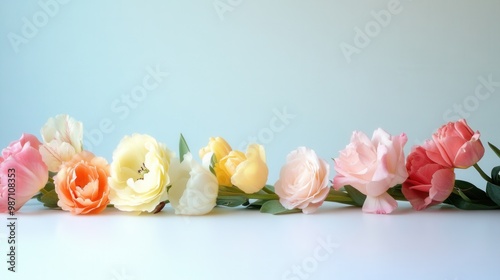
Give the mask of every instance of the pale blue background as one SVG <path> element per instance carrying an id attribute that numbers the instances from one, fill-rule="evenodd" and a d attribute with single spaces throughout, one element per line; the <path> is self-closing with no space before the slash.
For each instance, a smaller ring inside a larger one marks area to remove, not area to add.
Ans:
<path id="1" fill-rule="evenodd" d="M 400 1 L 400 9 L 361 52 L 353 55 L 349 64 L 340 47 L 343 42 L 354 45 L 355 27 L 363 29 L 375 19 L 371 13 L 386 9 L 389 1 L 187 1 L 75 1 L 58 5 L 58 9 L 26 44 L 21 44 L 16 53 L 9 39 L 11 32 L 21 36 L 25 17 L 30 21 L 43 10 L 38 1 L 0 1 L 0 61 L 1 127 L 0 146 L 4 147 L 26 131 L 38 135 L 40 128 L 49 117 L 65 112 L 83 122 L 86 130 L 86 147 L 111 161 L 113 149 L 124 135 L 136 132 L 151 134 L 176 152 L 179 134 L 183 133 L 194 152 L 205 145 L 210 136 L 223 136 L 237 149 L 252 135 L 265 142 L 270 172 L 269 183 L 274 183 L 288 152 L 301 145 L 309 146 L 330 162 L 347 143 L 353 130 L 361 130 L 370 135 L 379 126 L 393 134 L 406 132 L 409 138 L 407 149 L 429 137 L 433 131 L 446 122 L 445 112 L 473 97 L 480 76 L 500 82 L 500 1 Z M 477 100 L 474 110 L 467 111 L 469 125 L 482 132 L 482 139 L 500 145 L 498 110 L 500 102 L 500 86 L 484 100 Z M 125 116 L 121 95 L 129 95 L 148 73 L 147 67 L 156 67 L 170 74 Z M 294 118 L 270 139 L 268 132 L 276 111 L 285 108 Z M 102 120 L 112 121 L 113 131 L 103 134 L 102 141 L 89 142 Z M 480 164 L 487 170 L 500 163 L 489 150 Z M 472 171 L 462 172 L 457 176 L 482 184 L 482 180 Z M 231 10 L 219 15 L 213 4 L 227 3 Z"/>

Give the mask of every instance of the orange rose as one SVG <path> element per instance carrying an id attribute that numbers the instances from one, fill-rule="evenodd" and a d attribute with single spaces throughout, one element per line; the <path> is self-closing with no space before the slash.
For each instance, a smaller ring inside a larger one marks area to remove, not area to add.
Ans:
<path id="1" fill-rule="evenodd" d="M 95 214 L 104 210 L 109 202 L 109 189 L 108 184 L 109 170 L 109 166 L 107 162 L 104 158 L 94 156 L 91 152 L 83 151 L 77 154 L 69 161 L 63 164 L 59 172 L 54 178 L 55 190 L 59 197 L 58 205 L 64 210 L 69 211 L 73 214 Z"/>

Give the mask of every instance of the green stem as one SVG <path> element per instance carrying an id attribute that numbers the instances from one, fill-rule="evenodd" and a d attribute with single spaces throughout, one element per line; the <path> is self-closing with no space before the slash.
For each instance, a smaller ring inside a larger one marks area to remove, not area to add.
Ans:
<path id="1" fill-rule="evenodd" d="M 218 195 L 221 196 L 240 196 L 244 197 L 248 199 L 252 199 L 269 200 L 279 200 L 279 199 L 278 195 L 274 194 L 264 194 L 258 193 L 250 194 L 233 192 L 221 191 L 219 191 Z"/>
<path id="2" fill-rule="evenodd" d="M 262 189 L 262 190 L 267 193 L 270 194 L 276 194 L 266 186 Z"/>
<path id="3" fill-rule="evenodd" d="M 477 163 L 472 166 L 476 169 L 483 179 L 490 183 L 494 184 L 493 180 L 481 169 Z"/>
<path id="4" fill-rule="evenodd" d="M 337 191 L 332 188 L 329 193 L 325 200 L 325 201 L 334 202 L 350 205 L 354 206 L 358 206 L 346 192 L 338 191 Z"/>
<path id="5" fill-rule="evenodd" d="M 279 196 L 270 190 L 268 188 L 267 190 L 263 189 L 265 193 L 261 193 L 247 194 L 234 187 L 220 187 L 218 194 L 219 197 L 244 197 L 247 199 L 272 200 L 279 200 Z M 346 191 L 338 191 L 331 188 L 325 200 L 329 202 L 333 202 L 355 206 L 358 206 Z M 393 187 L 389 190 L 389 194 L 395 199 L 401 201 L 407 201 L 407 200 L 402 193 L 400 185 Z"/>

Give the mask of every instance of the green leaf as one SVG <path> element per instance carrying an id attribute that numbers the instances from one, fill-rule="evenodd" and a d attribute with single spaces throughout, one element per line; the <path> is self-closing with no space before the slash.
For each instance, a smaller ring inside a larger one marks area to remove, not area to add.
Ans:
<path id="1" fill-rule="evenodd" d="M 302 212 L 302 210 L 300 209 L 294 209 L 290 210 L 283 207 L 281 203 L 277 200 L 271 200 L 266 202 L 265 202 L 260 209 L 261 214 L 262 213 L 269 213 L 274 215 L 283 214 L 295 213 Z"/>
<path id="2" fill-rule="evenodd" d="M 264 200 L 261 199 L 257 200 L 251 203 L 246 207 L 249 209 L 261 209 L 262 205 L 266 203 L 269 200 Z"/>
<path id="3" fill-rule="evenodd" d="M 56 208 L 58 207 L 57 203 L 59 199 L 57 194 L 54 189 L 42 195 L 39 199 L 39 201 L 43 203 L 45 207 L 52 208 Z"/>
<path id="4" fill-rule="evenodd" d="M 216 201 L 216 204 L 220 206 L 232 207 L 236 207 L 244 204 L 247 203 L 248 199 L 243 196 L 219 196 Z"/>
<path id="5" fill-rule="evenodd" d="M 366 198 L 366 195 L 365 195 L 360 192 L 355 188 L 349 185 L 345 185 L 344 188 L 356 204 L 358 206 L 363 206 L 364 202 Z"/>
<path id="6" fill-rule="evenodd" d="M 488 143 L 489 147 L 493 150 L 498 157 L 500 157 L 500 149 L 499 149 L 494 145 L 489 142 Z"/>
<path id="7" fill-rule="evenodd" d="M 392 187 L 387 190 L 387 193 L 395 199 L 398 200 L 403 201 L 407 201 L 407 199 L 402 192 L 402 184 L 398 184 Z"/>
<path id="8" fill-rule="evenodd" d="M 490 199 L 500 206 L 500 186 L 498 185 L 493 184 L 489 182 L 487 182 L 486 192 Z"/>
<path id="9" fill-rule="evenodd" d="M 483 203 L 489 204 L 490 200 L 487 194 L 482 190 L 476 187 L 476 186 L 469 182 L 460 180 L 455 180 L 455 186 L 456 190 L 458 193 L 465 201 L 478 203 L 482 204 Z"/>
<path id="10" fill-rule="evenodd" d="M 491 177 L 492 179 L 496 185 L 500 185 L 500 166 L 499 166 L 492 168 Z"/>
<path id="11" fill-rule="evenodd" d="M 182 162 L 184 159 L 184 155 L 189 152 L 190 152 L 190 150 L 185 139 L 182 134 L 180 134 L 179 147 L 179 153 L 180 161 Z"/>
<path id="12" fill-rule="evenodd" d="M 216 173 L 214 167 L 216 163 L 215 154 L 214 152 L 211 157 L 209 168 L 209 170 L 210 170 L 212 174 L 216 175 Z"/>
<path id="13" fill-rule="evenodd" d="M 460 195 L 453 193 L 442 203 L 445 203 L 453 205 L 458 208 L 464 210 L 487 210 L 500 209 L 500 206 L 497 205 L 492 201 L 481 203 L 472 202 L 464 200 Z"/>

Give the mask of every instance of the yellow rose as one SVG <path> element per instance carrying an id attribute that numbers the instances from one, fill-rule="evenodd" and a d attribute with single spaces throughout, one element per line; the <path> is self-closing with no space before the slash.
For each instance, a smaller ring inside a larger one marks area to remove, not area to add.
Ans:
<path id="1" fill-rule="evenodd" d="M 152 212 L 159 203 L 168 199 L 167 186 L 170 182 L 170 178 L 168 173 L 172 154 L 163 144 L 159 143 L 152 137 L 148 135 L 133 134 L 132 136 L 125 136 L 121 141 L 116 149 L 113 153 L 113 161 L 110 167 L 110 176 L 108 180 L 110 188 L 110 202 L 116 208 L 123 211 L 145 211 Z"/>
<path id="2" fill-rule="evenodd" d="M 248 194 L 255 193 L 261 190 L 265 185 L 267 181 L 268 175 L 268 168 L 266 162 L 264 149 L 262 145 L 252 144 L 248 146 L 246 154 L 246 159 L 239 164 L 238 164 L 234 173 L 231 178 L 231 183 L 236 186 L 243 191 Z"/>
<path id="3" fill-rule="evenodd" d="M 228 143 L 221 137 L 210 137 L 208 145 L 200 150 L 199 153 L 200 158 L 205 158 L 203 157 L 212 152 L 215 156 L 215 161 L 218 162 L 224 157 L 229 154 L 232 149 Z"/>
<path id="4" fill-rule="evenodd" d="M 231 186 L 233 185 L 231 181 L 232 176 L 234 175 L 239 164 L 246 160 L 246 156 L 242 151 L 231 151 L 219 161 L 214 165 L 214 169 L 219 185 L 226 186 Z"/>

